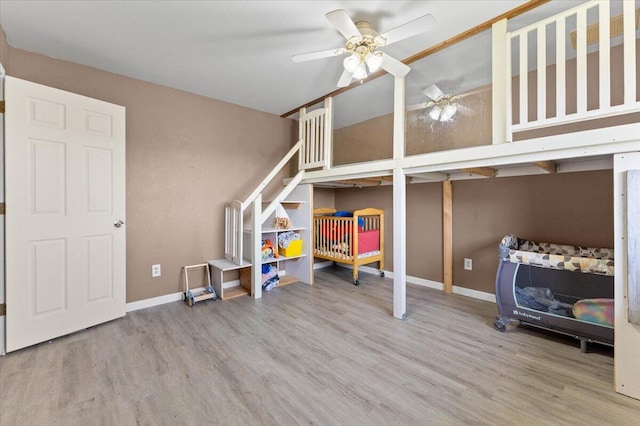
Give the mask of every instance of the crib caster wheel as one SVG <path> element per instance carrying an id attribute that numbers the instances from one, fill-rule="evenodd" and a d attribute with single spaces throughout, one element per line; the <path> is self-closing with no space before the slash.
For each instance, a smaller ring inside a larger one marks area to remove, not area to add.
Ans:
<path id="1" fill-rule="evenodd" d="M 353 279 L 353 284 L 357 286 L 361 283 L 358 281 L 360 280 L 356 279 L 354 281 Z"/>
<path id="2" fill-rule="evenodd" d="M 384 277 L 385 275 L 385 273 L 382 269 L 380 272 L 380 277 Z"/>
<path id="3" fill-rule="evenodd" d="M 506 325 L 503 321 L 499 319 L 495 319 L 493 323 L 495 329 L 500 332 L 504 332 L 506 329 Z"/>

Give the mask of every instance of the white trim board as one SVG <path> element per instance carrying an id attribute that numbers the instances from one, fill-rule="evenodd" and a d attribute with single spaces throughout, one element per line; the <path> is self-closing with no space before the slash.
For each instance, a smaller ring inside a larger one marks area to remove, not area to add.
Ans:
<path id="1" fill-rule="evenodd" d="M 497 303 L 495 294 L 489 293 L 454 285 L 452 288 L 452 293 L 476 299 L 494 303 Z M 429 280 L 417 277 L 407 276 L 407 283 L 430 288 L 442 291 L 444 290 L 444 284 L 439 282 Z M 360 266 L 359 271 L 376 275 L 380 272 L 375 268 L 366 266 Z M 321 265 L 313 269 L 321 269 L 332 265 L 332 262 L 322 262 Z M 348 269 L 353 269 L 352 265 L 337 263 L 338 266 Z M 385 277 L 393 279 L 393 272 L 385 271 Z"/>
<path id="2" fill-rule="evenodd" d="M 156 306 L 183 300 L 184 292 L 178 292 L 169 294 L 127 303 L 126 306 L 126 311 L 127 313 Z M 204 290 L 204 287 L 199 287 L 201 288 L 191 289 L 196 292 Z"/>
<path id="3" fill-rule="evenodd" d="M 183 292 L 179 292 L 137 301 L 126 303 L 126 313 L 131 312 L 152 307 L 183 300 Z M 454 285 L 452 293 L 485 301 L 496 303 L 496 298 L 494 294 L 484 292 Z M 444 287 L 443 283 L 424 279 L 419 277 L 407 276 L 407 283 L 443 291 Z M 363 272 L 375 275 L 379 273 L 378 269 L 366 266 L 360 266 L 359 269 Z M 334 265 L 331 261 L 314 263 L 314 269 L 322 269 Z M 338 266 L 349 269 L 353 269 L 351 265 L 337 263 Z M 393 279 L 393 272 L 385 271 L 385 277 Z M 193 289 L 196 292 L 204 290 L 204 287 Z M 236 280 L 228 283 L 235 284 Z M 233 286 L 229 286 L 225 285 L 225 289 Z M 239 280 L 236 284 L 239 285 Z"/>

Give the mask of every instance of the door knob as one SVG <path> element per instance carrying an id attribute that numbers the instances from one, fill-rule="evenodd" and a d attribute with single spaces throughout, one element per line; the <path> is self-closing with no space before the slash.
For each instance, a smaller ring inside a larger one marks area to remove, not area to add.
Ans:
<path id="1" fill-rule="evenodd" d="M 117 228 L 119 228 L 125 223 L 121 220 L 117 220 L 119 221 L 114 222 L 114 226 Z"/>

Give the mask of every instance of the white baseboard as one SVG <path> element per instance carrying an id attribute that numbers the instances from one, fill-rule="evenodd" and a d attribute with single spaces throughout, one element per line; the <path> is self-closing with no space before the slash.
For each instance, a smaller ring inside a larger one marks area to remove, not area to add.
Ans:
<path id="1" fill-rule="evenodd" d="M 183 300 L 183 292 L 179 292 L 170 294 L 128 303 L 126 305 L 126 312 L 132 312 L 138 310 L 173 302 Z M 496 297 L 494 294 L 458 286 L 453 286 L 452 293 L 490 302 L 496 303 Z M 443 283 L 412 276 L 407 276 L 407 283 L 443 291 L 444 287 Z M 362 266 L 358 268 L 363 272 L 377 275 L 380 271 L 374 267 Z M 332 266 L 333 262 L 327 261 L 314 264 L 314 269 L 320 269 Z M 225 289 L 240 285 L 239 279 L 234 281 L 230 281 L 224 284 Z M 352 265 L 337 263 L 338 266 L 349 269 L 353 269 Z M 385 271 L 385 277 L 393 279 L 393 272 Z M 203 288 L 197 288 L 192 290 L 197 292 L 205 289 Z M 0 354 L 2 348 L 0 345 Z"/>
<path id="2" fill-rule="evenodd" d="M 497 303 L 495 294 L 480 291 L 454 285 L 452 289 L 453 294 L 461 295 L 472 298 L 490 302 Z M 409 276 L 406 277 L 407 283 L 430 288 L 442 291 L 444 290 L 444 284 L 439 282 L 429 280 L 417 277 Z M 376 274 L 380 273 L 378 269 L 366 266 L 362 266 L 358 269 L 365 273 Z M 353 269 L 352 265 L 337 263 L 337 265 L 349 269 Z M 393 279 L 393 272 L 385 271 L 385 277 Z"/>
<path id="3" fill-rule="evenodd" d="M 333 262 L 331 261 L 324 261 L 322 262 L 318 262 L 314 263 L 314 270 L 316 269 L 320 269 L 332 266 Z"/>
<path id="4" fill-rule="evenodd" d="M 497 303 L 495 294 L 480 291 L 463 287 L 457 286 L 453 286 L 452 291 L 453 293 L 473 298 L 490 302 Z"/>
<path id="5" fill-rule="evenodd" d="M 132 302 L 126 304 L 126 312 L 132 312 L 137 310 L 144 309 L 173 302 L 183 300 L 183 292 L 174 293 L 151 298 L 138 301 Z M 192 290 L 196 292 L 204 290 L 204 288 L 197 288 Z"/>
<path id="6" fill-rule="evenodd" d="M 4 356 L 5 354 L 6 356 L 5 339 L 5 316 L 0 316 L 0 355 Z"/>
<path id="7" fill-rule="evenodd" d="M 442 291 L 444 290 L 444 284 L 442 283 L 417 277 L 409 276 L 407 276 L 407 282 L 416 285 L 430 288 Z"/>

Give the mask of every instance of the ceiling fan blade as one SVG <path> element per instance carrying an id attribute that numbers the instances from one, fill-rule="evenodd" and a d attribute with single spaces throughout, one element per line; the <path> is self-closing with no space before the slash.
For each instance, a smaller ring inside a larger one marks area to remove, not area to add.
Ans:
<path id="1" fill-rule="evenodd" d="M 432 84 L 432 85 L 426 88 L 423 92 L 426 96 L 435 101 L 436 100 L 443 96 L 445 94 L 434 84 Z"/>
<path id="2" fill-rule="evenodd" d="M 338 56 L 345 52 L 345 48 L 339 48 L 335 49 L 332 49 L 324 51 L 315 52 L 304 54 L 300 54 L 292 56 L 292 60 L 297 63 L 302 62 L 329 57 Z"/>
<path id="3" fill-rule="evenodd" d="M 389 73 L 396 77 L 400 78 L 406 76 L 411 69 L 410 67 L 381 51 L 383 60 L 381 67 Z"/>
<path id="4" fill-rule="evenodd" d="M 456 106 L 458 111 L 459 111 L 466 115 L 474 115 L 476 114 L 475 111 L 470 108 L 463 105 L 457 104 Z"/>
<path id="5" fill-rule="evenodd" d="M 385 46 L 414 36 L 431 29 L 436 25 L 436 20 L 432 15 L 428 14 L 416 19 L 378 36 L 386 40 Z"/>
<path id="6" fill-rule="evenodd" d="M 345 10 L 341 9 L 329 12 L 325 16 L 347 40 L 352 37 L 357 36 L 361 36 L 360 32 L 354 23 Z"/>
<path id="7" fill-rule="evenodd" d="M 429 102 L 423 102 L 418 104 L 409 106 L 406 107 L 405 110 L 407 112 L 425 109 L 429 107 Z"/>
<path id="8" fill-rule="evenodd" d="M 464 98 L 468 96 L 476 95 L 483 92 L 489 91 L 492 89 L 488 86 L 486 86 L 476 89 L 472 90 L 462 93 L 456 95 L 451 99 L 459 99 Z"/>
<path id="9" fill-rule="evenodd" d="M 349 86 L 352 80 L 353 74 L 346 70 L 344 70 L 338 82 L 337 87 L 344 87 Z"/>

